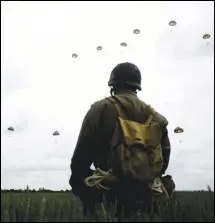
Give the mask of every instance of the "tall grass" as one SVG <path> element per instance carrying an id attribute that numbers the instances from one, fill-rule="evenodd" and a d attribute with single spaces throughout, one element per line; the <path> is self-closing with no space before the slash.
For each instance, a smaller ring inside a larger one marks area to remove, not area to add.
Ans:
<path id="1" fill-rule="evenodd" d="M 58 222 L 80 222 L 95 221 L 97 220 L 82 216 L 82 206 L 80 200 L 71 193 L 70 192 L 54 193 L 37 192 L 35 193 L 28 192 L 18 193 L 7 193 L 1 192 L 1 222 Z M 167 204 L 159 207 L 159 211 L 155 213 L 152 212 L 147 214 L 143 213 L 139 213 L 131 219 L 124 219 L 124 221 L 149 222 L 214 222 L 214 192 L 209 191 L 207 192 L 176 192 L 173 197 L 171 204 Z M 107 222 L 113 222 L 117 220 L 114 217 L 115 207 L 111 207 L 111 210 L 105 212 L 100 209 L 97 221 Z"/>

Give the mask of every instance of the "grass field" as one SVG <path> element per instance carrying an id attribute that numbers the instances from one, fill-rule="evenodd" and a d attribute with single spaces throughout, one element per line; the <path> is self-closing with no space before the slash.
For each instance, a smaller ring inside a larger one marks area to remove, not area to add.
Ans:
<path id="1" fill-rule="evenodd" d="M 55 192 L 51 193 L 41 192 L 24 192 L 16 193 L 8 192 L 10 193 L 1 192 L 1 222 L 47 222 L 51 221 L 56 222 L 75 222 L 94 221 L 96 220 L 82 217 L 82 206 L 79 199 L 69 192 Z M 148 215 L 142 213 L 131 220 L 133 221 L 146 222 L 188 222 L 214 222 L 214 192 L 176 192 L 173 197 L 171 205 L 161 207 L 157 216 L 152 213 Z M 99 217 L 102 222 L 106 221 L 114 221 L 113 217 L 113 210 L 106 213 L 101 211 Z"/>

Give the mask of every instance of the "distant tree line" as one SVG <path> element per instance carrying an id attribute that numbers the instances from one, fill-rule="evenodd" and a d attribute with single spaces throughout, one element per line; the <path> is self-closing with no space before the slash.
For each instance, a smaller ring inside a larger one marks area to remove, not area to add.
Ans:
<path id="1" fill-rule="evenodd" d="M 59 192 L 57 193 L 61 192 L 59 193 L 66 192 L 70 192 L 72 191 L 67 189 L 65 190 L 53 190 L 42 188 L 44 187 L 37 189 L 39 190 L 31 189 L 30 189 L 28 185 L 27 185 L 26 189 L 1 189 L 1 192 L 5 192 L 3 193 L 8 192 L 18 193 L 29 192 L 39 192 L 54 193 Z M 208 185 L 208 189 L 207 187 L 208 190 L 202 190 L 186 191 L 175 191 L 178 192 L 215 192 L 212 190 L 211 189 Z"/>
<path id="2" fill-rule="evenodd" d="M 64 192 L 66 193 L 70 192 L 71 194 L 71 190 L 51 190 L 43 188 L 39 188 L 38 190 L 32 189 L 33 190 L 27 189 L 29 190 L 23 189 L 1 189 L 1 192 L 5 193 L 9 193 L 13 192 L 14 193 L 33 192 L 39 192 L 54 193 L 60 193 Z M 187 193 L 194 192 L 214 192 L 212 191 L 202 190 L 196 191 L 197 190 L 193 191 L 176 191 L 177 193 L 184 192 L 182 193 L 187 192 Z"/>
<path id="3" fill-rule="evenodd" d="M 12 193 L 16 193 L 31 192 L 42 192 L 51 193 L 62 192 L 60 193 L 65 192 L 71 192 L 71 190 L 55 190 L 55 191 L 43 188 L 39 188 L 39 190 L 31 189 L 33 190 L 29 189 L 28 190 L 26 189 L 1 189 L 1 192 L 5 193 L 9 192 L 8 193 L 14 192 Z"/>

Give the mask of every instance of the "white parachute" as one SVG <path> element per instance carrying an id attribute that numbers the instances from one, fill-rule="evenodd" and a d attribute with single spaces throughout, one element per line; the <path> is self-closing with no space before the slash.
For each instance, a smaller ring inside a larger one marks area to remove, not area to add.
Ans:
<path id="1" fill-rule="evenodd" d="M 138 29 L 134 29 L 133 32 L 135 34 L 140 34 L 140 30 Z"/>
<path id="2" fill-rule="evenodd" d="M 53 136 L 59 136 L 61 134 L 57 131 L 54 131 L 53 134 Z"/>
<path id="3" fill-rule="evenodd" d="M 119 44 L 123 47 L 127 47 L 127 43 L 125 42 L 123 42 Z"/>
<path id="4" fill-rule="evenodd" d="M 183 133 L 184 131 L 181 127 L 177 127 L 174 129 L 174 133 Z"/>
<path id="5" fill-rule="evenodd" d="M 102 46 L 98 46 L 97 49 L 99 51 L 100 51 L 104 48 Z"/>

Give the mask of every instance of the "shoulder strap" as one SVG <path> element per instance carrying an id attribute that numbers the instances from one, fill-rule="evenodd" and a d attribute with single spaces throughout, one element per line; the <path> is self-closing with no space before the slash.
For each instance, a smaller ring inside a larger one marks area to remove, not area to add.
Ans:
<path id="1" fill-rule="evenodd" d="M 155 111 L 149 104 L 148 106 L 152 113 L 151 115 L 150 113 L 150 115 L 146 122 L 145 121 L 145 125 L 149 125 L 151 122 L 154 116 L 155 112 Z"/>
<path id="2" fill-rule="evenodd" d="M 114 105 L 117 111 L 119 117 L 122 117 L 120 118 L 126 119 L 127 115 L 126 117 L 124 110 L 123 112 L 123 109 L 121 109 L 120 104 L 121 103 L 119 99 L 115 96 L 110 97 L 106 98 L 108 100 Z"/>
<path id="3" fill-rule="evenodd" d="M 113 105 L 114 105 L 117 111 L 119 117 L 124 118 L 122 119 L 127 119 L 127 117 L 125 113 L 121 107 L 120 108 L 120 104 L 123 105 L 120 100 L 117 96 L 112 96 L 105 99 L 109 100 Z M 149 110 L 151 110 L 151 113 L 145 123 L 145 125 L 149 125 L 151 122 L 153 118 L 156 111 L 149 105 L 148 106 Z"/>

